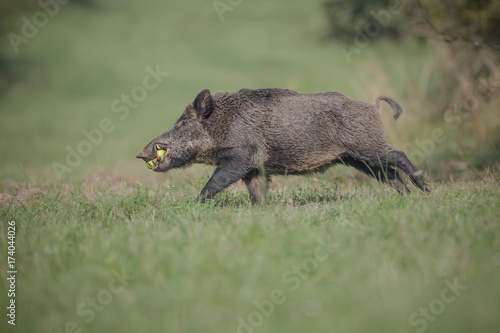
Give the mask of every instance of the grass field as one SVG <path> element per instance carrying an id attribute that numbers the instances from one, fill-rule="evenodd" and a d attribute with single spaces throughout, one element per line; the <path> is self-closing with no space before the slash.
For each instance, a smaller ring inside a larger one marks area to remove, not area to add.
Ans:
<path id="1" fill-rule="evenodd" d="M 373 42 L 348 62 L 336 43 L 323 40 L 326 24 L 320 1 L 243 1 L 220 20 L 211 1 L 99 1 L 90 7 L 67 5 L 16 54 L 8 52 L 6 60 L 19 79 L 0 95 L 0 266 L 1 332 L 248 332 L 498 332 L 500 328 L 500 215 L 499 166 L 493 162 L 474 169 L 473 153 L 481 154 L 480 140 L 473 133 L 491 133 L 499 123 L 498 113 L 485 102 L 457 130 L 435 122 L 420 100 L 433 90 L 434 46 L 407 41 L 400 44 Z M 214 169 L 200 165 L 158 176 L 133 157 L 153 138 L 170 127 L 190 100 L 202 89 L 235 91 L 244 88 L 283 87 L 305 92 L 338 91 L 371 103 L 379 94 L 396 98 L 405 108 L 401 119 L 395 124 L 387 107 L 381 108 L 389 142 L 410 155 L 420 143 L 429 141 L 435 128 L 443 128 L 448 136 L 417 164 L 429 174 L 432 192 L 400 196 L 393 190 L 344 167 L 305 177 L 275 177 L 265 206 L 252 206 L 244 185 L 238 183 L 203 205 L 193 201 Z M 7 289 L 8 221 L 16 220 L 16 327 L 7 324 Z M 59 180 L 52 163 L 65 163 L 69 149 L 76 150 L 105 118 L 115 126 Z M 169 74 L 126 114 L 114 112 L 113 103 L 135 90 L 156 66 Z"/>
<path id="2" fill-rule="evenodd" d="M 287 178 L 278 178 L 266 206 L 252 207 L 243 186 L 237 186 L 207 204 L 196 204 L 193 200 L 201 183 L 185 179 L 157 186 L 128 182 L 110 177 L 99 185 L 81 185 L 62 189 L 58 187 L 35 189 L 23 205 L 11 205 L 0 210 L 1 221 L 15 219 L 17 223 L 18 321 L 15 332 L 63 332 L 68 322 L 84 332 L 241 332 L 364 332 L 434 332 L 497 332 L 499 327 L 500 283 L 499 187 L 497 174 L 487 173 L 476 179 L 436 185 L 431 194 L 414 193 L 403 198 L 389 188 L 366 182 L 356 186 L 343 184 L 326 174 L 317 178 L 291 178 L 296 183 L 290 188 Z M 6 247 L 6 226 L 2 224 L 1 234 L 2 250 Z M 242 318 L 249 326 L 242 328 L 238 318 Z M 5 183 L 3 191 L 16 192 Z M 115 281 L 115 274 L 123 276 L 123 282 Z M 1 321 L 2 332 L 6 332 L 6 321 Z M 2 268 L 6 259 L 2 254 Z"/>

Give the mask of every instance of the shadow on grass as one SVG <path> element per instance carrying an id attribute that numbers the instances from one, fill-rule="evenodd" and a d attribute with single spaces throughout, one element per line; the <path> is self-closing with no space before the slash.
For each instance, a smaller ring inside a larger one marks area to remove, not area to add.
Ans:
<path id="1" fill-rule="evenodd" d="M 276 192 L 270 191 L 268 194 L 265 206 L 274 205 L 283 205 L 304 206 L 310 204 L 316 204 L 323 203 L 325 204 L 349 200 L 356 196 L 356 191 L 352 192 L 339 193 L 338 186 L 331 187 L 329 186 L 324 186 L 317 188 L 306 188 L 298 187 L 296 190 L 284 192 Z M 237 193 L 226 191 L 220 193 L 214 198 L 203 203 L 214 207 L 225 208 L 240 208 L 251 207 L 253 206 L 249 194 L 243 191 Z"/>

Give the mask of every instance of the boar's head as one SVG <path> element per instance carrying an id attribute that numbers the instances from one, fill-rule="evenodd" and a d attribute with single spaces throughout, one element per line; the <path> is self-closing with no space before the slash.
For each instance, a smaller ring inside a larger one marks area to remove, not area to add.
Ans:
<path id="1" fill-rule="evenodd" d="M 195 99 L 186 106 L 184 112 L 171 128 L 150 142 L 136 157 L 142 159 L 147 162 L 155 159 L 157 150 L 162 149 L 166 151 L 165 157 L 159 160 L 153 171 L 160 172 L 164 172 L 170 169 L 183 167 L 187 166 L 195 161 L 197 156 L 207 150 L 211 142 L 209 134 L 206 128 L 206 122 L 215 108 L 215 103 L 209 90 L 204 90 L 199 93 Z"/>

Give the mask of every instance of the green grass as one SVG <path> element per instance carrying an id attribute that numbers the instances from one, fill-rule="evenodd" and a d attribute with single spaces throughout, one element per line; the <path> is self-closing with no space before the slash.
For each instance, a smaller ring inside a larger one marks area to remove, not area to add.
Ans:
<path id="1" fill-rule="evenodd" d="M 255 332 L 328 332 L 337 331 L 360 332 L 416 332 L 423 323 L 411 326 L 408 320 L 411 314 L 435 303 L 449 282 L 467 286 L 427 327 L 426 332 L 497 332 L 500 324 L 497 314 L 500 307 L 499 261 L 500 257 L 499 214 L 500 197 L 498 175 L 488 173 L 474 180 L 436 185 L 430 195 L 415 191 L 410 195 L 402 197 L 389 188 L 372 182 L 347 186 L 328 174 L 313 178 L 278 178 L 270 193 L 268 205 L 252 206 L 242 185 L 238 184 L 205 205 L 192 201 L 201 186 L 181 178 L 164 185 L 135 185 L 118 181 L 91 187 L 76 185 L 61 189 L 56 186 L 43 187 L 22 204 L 2 207 L 0 213 L 2 223 L 0 247 L 6 253 L 6 220 L 15 219 L 17 223 L 18 321 L 15 332 L 62 332 L 67 322 L 75 322 L 83 332 L 237 332 L 237 317 L 248 318 L 256 309 L 254 302 L 264 303 L 280 292 L 279 303 Z M 93 319 L 88 312 L 78 313 L 79 304 L 108 290 L 115 273 L 123 270 L 134 278 L 108 301 L 102 293 L 105 304 Z M 4 191 L 15 196 L 20 190 L 5 186 Z M 315 252 L 323 242 L 329 251 Z M 5 298 L 6 290 L 3 282 L 0 293 Z M 2 267 L 6 267 L 6 257 L 1 255 Z M 7 325 L 3 319 L 0 324 L 4 333 Z M 305 268 L 294 271 L 297 265 Z"/>

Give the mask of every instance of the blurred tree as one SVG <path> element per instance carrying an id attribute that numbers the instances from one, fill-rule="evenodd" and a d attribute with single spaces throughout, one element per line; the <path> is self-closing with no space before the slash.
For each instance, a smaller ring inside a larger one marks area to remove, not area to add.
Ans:
<path id="1" fill-rule="evenodd" d="M 417 36 L 425 38 L 437 38 L 447 42 L 462 41 L 473 43 L 475 45 L 481 45 L 488 46 L 495 49 L 500 49 L 500 1 L 494 0 L 442 0 L 438 2 L 430 0 L 420 0 L 415 2 L 417 3 L 418 11 L 413 14 L 415 25 L 413 31 Z"/>
<path id="2" fill-rule="evenodd" d="M 500 0 L 443 0 L 439 1 L 427 0 L 417 0 L 411 19 L 413 26 L 412 33 L 418 37 L 428 39 L 435 39 L 449 43 L 438 51 L 436 60 L 440 73 L 438 79 L 443 87 L 440 93 L 441 105 L 459 105 L 473 97 L 481 101 L 490 101 L 496 96 L 490 92 L 498 90 L 500 83 Z"/>
<path id="3" fill-rule="evenodd" d="M 36 5 L 36 0 L 0 0 L 0 36 L 4 39 L 0 43 L 0 91 L 6 88 L 11 81 L 11 76 L 8 72 L 8 66 L 4 58 L 4 47 L 10 47 L 10 43 L 8 42 L 6 37 L 9 32 L 15 29 L 15 28 L 19 23 L 19 17 L 22 12 L 26 12 L 34 9 Z"/>
<path id="4" fill-rule="evenodd" d="M 18 18 L 18 14 L 24 11 L 28 11 L 34 8 L 36 4 L 36 0 L 0 0 L 0 32 L 3 37 L 6 32 L 14 26 L 17 23 L 13 21 Z"/>
<path id="5" fill-rule="evenodd" d="M 95 4 L 95 0 L 71 0 L 71 3 L 75 5 L 88 6 L 96 5 Z"/>
<path id="6" fill-rule="evenodd" d="M 58 8 L 62 5 L 56 0 L 0 0 L 0 36 L 2 37 L 0 43 L 0 91 L 6 88 L 12 81 L 15 75 L 9 71 L 9 64 L 5 56 L 5 50 L 8 48 L 16 47 L 16 41 L 23 45 L 27 39 L 19 32 L 21 24 L 23 25 L 22 16 L 26 13 L 26 19 L 31 22 L 32 20 L 32 13 L 38 11 L 45 11 L 49 8 Z M 90 6 L 95 4 L 95 0 L 70 0 L 70 4 Z M 10 61 L 15 61 L 11 59 Z"/>
<path id="7" fill-rule="evenodd" d="M 436 38 L 447 42 L 464 41 L 493 48 L 500 49 L 500 0 L 408 0 L 325 0 L 324 6 L 330 25 L 329 33 L 331 37 L 346 42 L 352 41 L 361 31 L 370 29 L 374 32 L 373 23 L 381 25 L 380 30 L 376 37 L 381 36 L 398 39 L 410 35 L 425 39 L 430 38 Z"/>
<path id="8" fill-rule="evenodd" d="M 374 0 L 370 1 L 364 0 L 328 0 L 323 3 L 330 26 L 329 35 L 344 42 L 352 42 L 361 31 L 367 30 L 370 35 L 370 28 L 373 34 L 375 34 L 375 28 L 379 29 L 377 37 L 381 36 L 398 39 L 407 34 L 410 26 L 408 21 L 407 12 L 416 5 L 410 5 L 402 1 L 384 0 Z M 378 24 L 378 28 L 374 26 Z"/>

